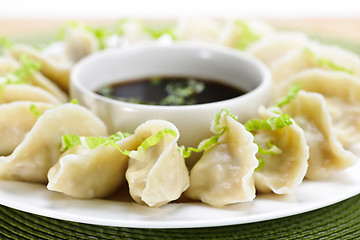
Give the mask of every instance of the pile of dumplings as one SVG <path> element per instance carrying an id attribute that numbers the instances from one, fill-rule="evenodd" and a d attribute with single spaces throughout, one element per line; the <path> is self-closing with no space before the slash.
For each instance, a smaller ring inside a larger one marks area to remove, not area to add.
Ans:
<path id="1" fill-rule="evenodd" d="M 0 58 L 0 137 L 2 143 L 0 147 L 0 179 L 47 184 L 47 189 L 82 199 L 107 198 L 127 184 L 131 197 L 135 202 L 153 207 L 159 207 L 180 198 L 198 200 L 215 207 L 251 201 L 260 193 L 293 194 L 304 179 L 313 180 L 324 179 L 355 164 L 358 160 L 360 137 L 360 58 L 355 54 L 337 46 L 325 45 L 309 39 L 305 34 L 297 32 L 278 32 L 264 22 L 245 20 L 233 20 L 221 21 L 210 19 L 180 20 L 176 25 L 164 30 L 152 30 L 142 22 L 133 20 L 122 22 L 121 31 L 100 35 L 90 28 L 79 24 L 72 25 L 65 30 L 64 38 L 41 49 L 25 44 L 16 43 L 4 48 Z M 174 41 L 186 41 L 209 42 L 222 45 L 243 51 L 261 60 L 271 69 L 273 77 L 272 97 L 268 104 L 259 108 L 257 121 L 269 125 L 250 131 L 245 122 L 240 122 L 228 111 L 219 109 L 210 128 L 215 136 L 205 141 L 209 145 L 197 150 L 201 152 L 194 165 L 190 167 L 181 148 L 177 143 L 181 133 L 174 124 L 164 120 L 156 119 L 143 123 L 129 136 L 116 141 L 116 148 L 111 144 L 102 144 L 93 148 L 80 143 L 66 150 L 62 149 L 63 137 L 68 134 L 79 136 L 108 138 L 109 134 L 104 123 L 86 108 L 74 103 L 68 103 L 69 74 L 73 66 L 83 57 L 105 48 L 124 48 L 135 43 L 148 41 L 168 44 Z M 24 58 L 39 63 L 39 68 L 19 75 Z M 295 84 L 299 84 L 301 89 L 289 97 L 288 91 Z M 286 95 L 289 101 L 280 105 L 275 104 Z M 21 78 L 22 82 L 12 82 L 13 77 Z M 150 140 L 162 133 L 155 143 Z M 284 126 L 282 116 L 288 116 Z M 144 149 L 144 142 L 151 144 Z"/>

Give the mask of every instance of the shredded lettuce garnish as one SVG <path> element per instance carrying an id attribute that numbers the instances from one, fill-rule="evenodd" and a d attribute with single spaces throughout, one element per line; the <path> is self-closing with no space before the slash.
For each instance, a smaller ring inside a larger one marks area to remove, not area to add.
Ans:
<path id="1" fill-rule="evenodd" d="M 257 157 L 258 162 L 258 164 L 259 162 L 258 167 L 255 168 L 255 171 L 263 167 L 265 163 L 264 159 L 262 158 Z"/>
<path id="2" fill-rule="evenodd" d="M 76 98 L 72 98 L 74 99 L 71 99 L 69 103 L 75 104 L 78 105 L 79 103 L 77 99 Z"/>
<path id="3" fill-rule="evenodd" d="M 116 148 L 124 154 L 127 155 L 131 152 L 130 151 L 122 150 L 119 147 L 116 143 L 116 142 L 121 140 L 131 135 L 132 134 L 118 132 L 106 138 L 104 137 L 86 137 L 72 134 L 68 134 L 63 136 L 62 139 L 61 151 L 65 151 L 75 146 L 80 145 L 81 145 L 89 149 L 94 149 L 100 146 L 105 145 L 110 145 Z"/>
<path id="4" fill-rule="evenodd" d="M 283 115 L 275 116 L 265 120 L 257 119 L 253 119 L 246 122 L 244 126 L 245 126 L 246 130 L 254 134 L 255 131 L 262 130 L 274 130 L 281 129 L 288 126 L 292 125 L 292 122 L 289 115 L 285 114 L 281 114 Z M 261 155 L 274 154 L 281 154 L 282 150 L 278 147 L 270 142 L 272 141 L 270 140 L 269 139 L 268 145 L 269 149 L 265 149 L 258 144 L 257 143 L 258 149 L 258 153 L 263 154 Z M 257 156 L 259 163 L 258 167 L 254 170 L 257 170 L 261 168 L 264 164 L 264 160 L 260 157 Z"/>
<path id="5" fill-rule="evenodd" d="M 37 106 L 33 104 L 32 105 L 31 103 L 30 108 L 31 113 L 33 113 L 38 119 L 42 114 Z"/>
<path id="6" fill-rule="evenodd" d="M 265 120 L 257 119 L 252 119 L 248 121 L 244 125 L 247 131 L 252 132 L 259 130 L 275 130 L 283 128 L 292 125 L 292 122 L 289 115 L 285 114 L 281 114 L 283 115 L 275 116 Z"/>
<path id="7" fill-rule="evenodd" d="M 165 90 L 168 94 L 165 98 L 161 100 L 161 105 L 189 105 L 194 104 L 196 103 L 195 99 L 191 98 L 192 97 L 197 94 L 201 93 L 205 88 L 205 84 L 204 83 L 190 78 L 187 81 L 183 82 L 172 81 L 166 85 Z"/>
<path id="8" fill-rule="evenodd" d="M 269 140 L 267 144 L 268 144 L 269 148 L 270 149 L 266 149 L 262 148 L 259 144 L 258 146 L 259 150 L 258 152 L 261 154 L 265 155 L 270 154 L 274 155 L 275 154 L 281 154 L 282 152 L 282 150 L 275 145 L 271 143 L 271 140 Z"/>
<path id="9" fill-rule="evenodd" d="M 59 29 L 58 34 L 58 39 L 62 40 L 66 38 L 66 36 L 68 29 L 81 29 L 87 31 L 91 33 L 97 38 L 100 50 L 105 49 L 106 45 L 106 42 L 107 38 L 114 34 L 110 29 L 103 27 L 96 27 L 90 26 L 84 23 L 76 21 L 71 21 L 66 24 L 66 25 Z"/>
<path id="10" fill-rule="evenodd" d="M 295 83 L 289 87 L 287 94 L 279 99 L 275 104 L 276 107 L 281 107 L 287 104 L 296 97 L 298 93 L 301 89 L 301 86 L 299 82 L 297 82 Z"/>
<path id="11" fill-rule="evenodd" d="M 154 39 L 157 39 L 164 35 L 169 35 L 173 40 L 177 40 L 177 38 L 175 32 L 175 26 L 166 24 L 145 24 L 144 22 L 137 20 L 136 21 L 128 19 L 121 19 L 116 25 L 116 30 L 115 32 L 120 35 L 124 35 L 125 34 L 124 25 L 130 22 L 137 24 L 142 32 Z"/>
<path id="12" fill-rule="evenodd" d="M 308 48 L 305 48 L 304 51 L 315 61 L 317 65 L 324 68 L 328 68 L 335 71 L 340 71 L 345 72 L 350 74 L 354 74 L 354 71 L 351 69 L 346 68 L 341 66 L 337 64 L 333 61 L 331 59 L 317 56 L 315 52 Z"/>
<path id="13" fill-rule="evenodd" d="M 94 149 L 100 146 L 109 145 L 115 148 L 125 155 L 130 156 L 136 152 L 134 151 L 130 151 L 121 149 L 116 143 L 118 141 L 130 136 L 132 134 L 126 133 L 118 132 L 106 138 L 107 137 L 87 137 L 70 134 L 64 135 L 62 139 L 61 151 L 65 151 L 69 149 L 74 146 L 81 145 L 89 149 Z M 144 151 L 149 148 L 159 143 L 161 139 L 162 139 L 167 135 L 171 135 L 177 138 L 177 133 L 173 130 L 166 128 L 145 139 L 136 150 L 137 152 Z"/>
<path id="14" fill-rule="evenodd" d="M 163 25 L 151 26 L 143 24 L 142 30 L 146 33 L 153 37 L 153 38 L 157 39 L 166 34 L 170 36 L 173 40 L 175 40 L 177 39 L 174 26 L 170 26 L 166 25 L 166 26 Z"/>
<path id="15" fill-rule="evenodd" d="M 282 152 L 282 150 L 278 147 L 270 142 L 272 141 L 270 139 L 268 142 L 269 149 L 265 149 L 258 144 L 257 143 L 258 149 L 258 153 L 264 155 L 265 155 L 272 154 L 270 155 L 281 154 Z M 259 169 L 263 166 L 265 162 L 263 158 L 257 156 L 257 157 L 259 164 L 255 171 Z"/>
<path id="16" fill-rule="evenodd" d="M 109 136 L 108 139 L 113 141 L 116 142 L 128 137 L 132 135 L 133 134 L 131 134 L 127 132 L 121 132 L 120 131 L 116 132 L 116 133 Z"/>
<path id="17" fill-rule="evenodd" d="M 1 36 L 0 39 L 0 50 L 1 50 L 0 52 L 4 50 L 2 49 L 7 49 L 12 47 L 13 46 L 13 42 L 9 40 L 9 39 L 4 36 Z"/>
<path id="18" fill-rule="evenodd" d="M 260 39 L 260 36 L 258 35 L 254 32 L 253 31 L 245 21 L 241 20 L 237 20 L 236 19 L 235 24 L 240 28 L 241 34 L 240 40 L 236 48 L 240 50 L 245 50 L 253 43 Z"/>
<path id="19" fill-rule="evenodd" d="M 216 135 L 212 137 L 202 140 L 199 144 L 197 148 L 189 147 L 186 150 L 185 146 L 179 146 L 178 149 L 180 151 L 184 158 L 186 158 L 190 157 L 192 152 L 198 153 L 202 151 L 205 151 L 211 147 L 217 144 L 219 140 L 220 136 L 221 136 L 225 133 L 226 129 L 224 128 L 223 127 L 223 131 Z"/>
<path id="20" fill-rule="evenodd" d="M 144 151 L 149 148 L 159 143 L 161 139 L 162 139 L 167 135 L 172 135 L 173 137 L 177 137 L 177 133 L 173 130 L 166 128 L 149 137 L 145 139 L 137 149 L 137 152 Z"/>
<path id="21" fill-rule="evenodd" d="M 20 68 L 14 71 L 12 74 L 18 78 L 23 80 L 24 79 L 28 76 L 40 70 L 41 65 L 40 63 L 34 60 L 28 56 L 24 54 L 23 53 L 20 57 L 21 64 L 22 64 Z"/>
<path id="22" fill-rule="evenodd" d="M 231 110 L 225 109 L 221 109 L 219 113 L 216 114 L 212 123 L 212 124 L 211 128 L 214 133 L 220 134 L 220 136 L 226 131 L 226 127 L 223 127 L 220 125 L 220 121 L 222 113 L 224 112 L 226 116 L 230 116 L 232 118 L 237 121 L 237 116 L 233 115 L 230 111 Z"/>
<path id="23" fill-rule="evenodd" d="M 5 81 L 0 84 L 6 85 L 11 84 L 27 84 L 31 83 L 25 78 L 36 72 L 40 69 L 40 63 L 23 54 L 23 55 L 20 56 L 20 60 L 22 64 L 20 68 L 12 72 L 7 74 L 5 77 Z"/>
<path id="24" fill-rule="evenodd" d="M 7 74 L 3 77 L 0 77 L 0 96 L 6 84 L 7 85 L 22 84 L 30 84 L 30 81 L 26 79 L 28 76 L 38 71 L 40 67 L 40 64 L 27 56 L 28 55 L 21 55 L 20 58 L 22 64 L 20 68 L 14 71 Z"/>
<path id="25" fill-rule="evenodd" d="M 202 140 L 199 144 L 197 148 L 189 147 L 187 149 L 183 146 L 179 146 L 179 150 L 182 154 L 184 158 L 186 158 L 190 157 L 192 152 L 196 152 L 197 153 L 203 151 L 205 151 L 211 147 L 216 145 L 218 142 L 220 137 L 226 132 L 227 128 L 220 125 L 220 119 L 223 112 L 225 112 L 226 116 L 230 116 L 231 117 L 235 120 L 237 120 L 237 117 L 232 114 L 228 109 L 222 109 L 220 112 L 215 115 L 212 125 L 212 131 L 217 134 L 216 135 L 206 139 Z"/>

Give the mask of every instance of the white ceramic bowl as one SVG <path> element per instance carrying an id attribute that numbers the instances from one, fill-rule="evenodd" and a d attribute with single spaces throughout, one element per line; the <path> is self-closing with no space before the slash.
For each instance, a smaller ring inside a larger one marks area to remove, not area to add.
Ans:
<path id="1" fill-rule="evenodd" d="M 142 123 L 150 119 L 163 119 L 174 123 L 180 131 L 180 143 L 189 146 L 196 146 L 202 139 L 211 136 L 210 127 L 213 116 L 223 108 L 229 109 L 233 114 L 238 116 L 240 123 L 256 116 L 258 107 L 268 101 L 270 93 L 271 75 L 266 66 L 252 57 L 238 51 L 215 45 L 187 43 L 177 43 L 168 46 L 152 45 L 133 46 L 126 49 L 115 49 L 98 52 L 83 59 L 75 66 L 71 74 L 70 94 L 72 98 L 77 98 L 79 102 L 87 107 L 102 119 L 107 125 L 110 133 L 121 131 L 131 132 Z M 124 102 L 107 98 L 94 93 L 100 87 L 125 80 L 146 78 L 152 76 L 189 76 L 220 80 L 248 91 L 248 93 L 232 99 L 212 103 L 183 106 L 161 106 L 136 104 Z"/>

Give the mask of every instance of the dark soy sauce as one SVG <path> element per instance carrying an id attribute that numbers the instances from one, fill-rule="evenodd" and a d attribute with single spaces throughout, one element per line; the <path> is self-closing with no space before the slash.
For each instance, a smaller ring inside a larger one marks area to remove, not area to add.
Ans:
<path id="1" fill-rule="evenodd" d="M 96 93 L 106 97 L 119 100 L 133 103 L 153 105 L 169 105 L 174 106 L 201 104 L 215 102 L 234 98 L 242 95 L 246 93 L 244 90 L 224 83 L 216 80 L 191 77 L 153 77 L 149 78 L 141 79 L 130 81 L 124 81 L 112 85 L 101 87 Z"/>

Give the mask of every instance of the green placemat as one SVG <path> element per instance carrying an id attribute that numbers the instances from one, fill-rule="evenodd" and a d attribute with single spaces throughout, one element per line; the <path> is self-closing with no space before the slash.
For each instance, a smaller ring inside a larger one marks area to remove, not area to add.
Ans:
<path id="1" fill-rule="evenodd" d="M 0 227 L 0 239 L 225 239 L 331 239 L 360 239 L 360 193 L 359 195 L 333 205 L 306 213 L 268 221 L 246 224 L 221 227 L 182 229 L 142 229 L 101 226 L 77 223 L 53 219 L 23 212 L 0 205 L 0 214 L 1 218 Z"/>

